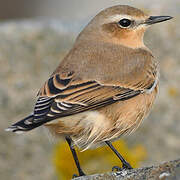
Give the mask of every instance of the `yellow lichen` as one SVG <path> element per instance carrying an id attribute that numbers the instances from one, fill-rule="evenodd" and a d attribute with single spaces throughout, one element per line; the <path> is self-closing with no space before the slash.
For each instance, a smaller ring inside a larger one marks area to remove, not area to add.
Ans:
<path id="1" fill-rule="evenodd" d="M 178 92 L 179 92 L 177 88 L 173 87 L 169 87 L 168 90 L 168 94 L 170 97 L 174 97 L 178 96 Z"/>
<path id="2" fill-rule="evenodd" d="M 76 149 L 82 168 L 86 174 L 102 173 L 104 172 L 111 171 L 111 168 L 116 165 L 117 166 L 121 166 L 120 160 L 116 157 L 116 156 L 111 150 L 111 149 L 106 146 L 105 147 L 101 147 L 94 150 L 89 150 L 82 152 L 80 152 Z M 55 169 L 58 175 L 59 179 L 71 179 L 73 174 L 78 174 L 73 158 L 68 146 L 65 142 L 60 142 L 55 146 L 53 154 L 53 163 L 55 167 Z M 143 161 L 146 157 L 146 152 L 145 148 L 141 145 L 137 145 L 130 148 L 127 145 L 124 140 L 120 140 L 112 144 L 114 145 L 114 146 L 122 155 L 134 168 L 139 166 L 141 161 Z"/>

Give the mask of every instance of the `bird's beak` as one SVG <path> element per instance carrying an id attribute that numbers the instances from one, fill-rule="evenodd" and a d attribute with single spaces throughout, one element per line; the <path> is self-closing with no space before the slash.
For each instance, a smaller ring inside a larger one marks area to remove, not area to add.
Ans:
<path id="1" fill-rule="evenodd" d="M 150 16 L 149 18 L 145 20 L 144 24 L 148 25 L 152 25 L 153 24 L 158 23 L 172 19 L 174 17 L 168 16 Z"/>

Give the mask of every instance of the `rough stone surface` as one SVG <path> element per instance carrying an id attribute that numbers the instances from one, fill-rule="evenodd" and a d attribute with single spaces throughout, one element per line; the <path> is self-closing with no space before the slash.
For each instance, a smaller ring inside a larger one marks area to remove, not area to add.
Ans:
<path id="1" fill-rule="evenodd" d="M 157 166 L 154 166 L 141 168 L 130 170 L 124 170 L 120 172 L 100 174 L 90 175 L 92 176 L 86 176 L 75 178 L 73 179 L 76 180 L 179 180 L 180 178 L 180 159 L 172 161 L 163 163 Z"/>

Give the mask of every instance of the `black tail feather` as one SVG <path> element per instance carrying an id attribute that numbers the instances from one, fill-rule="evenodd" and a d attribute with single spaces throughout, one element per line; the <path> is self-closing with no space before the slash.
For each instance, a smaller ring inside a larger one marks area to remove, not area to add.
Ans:
<path id="1" fill-rule="evenodd" d="M 42 122 L 40 123 L 33 123 L 33 121 L 34 115 L 32 114 L 28 116 L 20 121 L 19 121 L 16 123 L 10 126 L 10 127 L 4 130 L 14 132 L 18 133 L 21 133 L 32 130 L 33 129 L 43 124 Z"/>

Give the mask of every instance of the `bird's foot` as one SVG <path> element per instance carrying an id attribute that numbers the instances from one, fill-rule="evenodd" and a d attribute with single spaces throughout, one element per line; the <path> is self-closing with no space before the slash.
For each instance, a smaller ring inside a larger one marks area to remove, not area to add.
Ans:
<path id="1" fill-rule="evenodd" d="M 112 171 L 114 172 L 115 171 L 118 171 L 116 172 L 129 169 L 133 169 L 129 163 L 125 164 L 123 164 L 122 168 L 118 166 L 116 166 L 112 167 Z"/>
<path id="2" fill-rule="evenodd" d="M 73 174 L 72 179 L 75 178 L 80 177 L 81 176 L 85 176 L 86 175 L 83 171 L 79 173 L 79 176 L 77 174 Z"/>
<path id="3" fill-rule="evenodd" d="M 118 166 L 113 166 L 112 169 L 113 173 L 115 171 L 122 171 L 124 169 Z"/>
<path id="4" fill-rule="evenodd" d="M 131 165 L 127 162 L 123 164 L 122 167 L 124 169 L 133 169 Z"/>
<path id="5" fill-rule="evenodd" d="M 73 174 L 72 179 L 76 178 L 77 177 L 79 176 L 77 174 Z"/>

